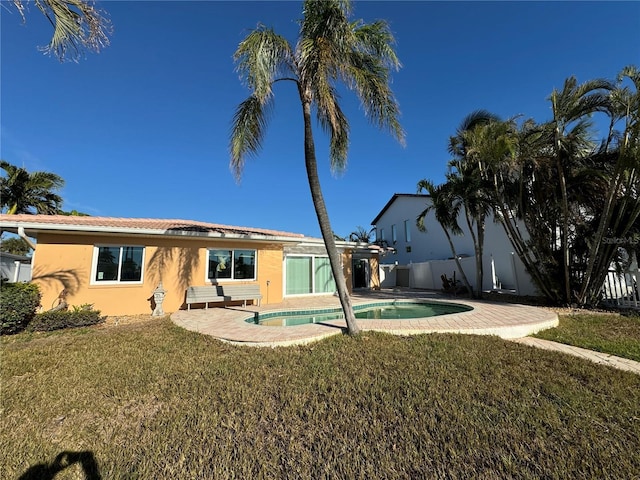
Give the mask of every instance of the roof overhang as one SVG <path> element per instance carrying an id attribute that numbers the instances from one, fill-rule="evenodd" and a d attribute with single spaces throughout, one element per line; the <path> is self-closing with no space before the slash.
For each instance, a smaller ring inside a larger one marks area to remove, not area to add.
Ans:
<path id="1" fill-rule="evenodd" d="M 64 224 L 29 222 L 13 222 L 3 220 L 0 226 L 1 230 L 17 234 L 21 226 L 27 235 L 37 239 L 39 233 L 59 233 L 80 235 L 85 234 L 105 235 L 110 236 L 119 235 L 153 237 L 164 237 L 204 239 L 219 239 L 253 241 L 260 242 L 293 243 L 299 243 L 304 237 L 251 234 L 244 234 L 221 232 L 211 232 L 180 230 L 167 229 L 137 228 L 102 226 L 68 225 Z"/>
<path id="2" fill-rule="evenodd" d="M 412 197 L 429 198 L 430 196 L 426 194 L 403 194 L 395 193 L 374 219 L 372 220 L 371 225 L 376 225 L 379 220 L 390 207 L 398 198 L 405 197 Z"/>
<path id="3" fill-rule="evenodd" d="M 210 240 L 227 240 L 262 243 L 273 243 L 313 247 L 324 247 L 323 238 L 309 237 L 294 233 L 226 226 L 199 222 L 177 221 L 175 228 L 156 228 L 143 225 L 171 224 L 172 221 L 141 219 L 138 226 L 131 226 L 137 219 L 88 218 L 80 219 L 65 218 L 57 219 L 52 216 L 1 215 L 0 220 L 0 230 L 18 234 L 23 233 L 32 238 L 37 238 L 42 233 L 72 235 L 127 236 L 134 238 L 164 238 Z M 336 241 L 336 247 L 341 250 L 350 250 L 354 252 L 373 254 L 379 253 L 379 247 L 373 244 L 345 241 Z"/>

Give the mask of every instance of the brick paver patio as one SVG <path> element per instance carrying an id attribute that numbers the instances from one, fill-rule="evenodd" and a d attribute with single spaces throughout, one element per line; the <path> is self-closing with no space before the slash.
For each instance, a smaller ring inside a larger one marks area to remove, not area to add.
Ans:
<path id="1" fill-rule="evenodd" d="M 550 309 L 522 305 L 477 301 L 447 297 L 432 291 L 385 290 L 375 292 L 357 293 L 351 296 L 353 305 L 392 300 L 414 300 L 457 303 L 474 307 L 471 311 L 427 318 L 400 320 L 357 320 L 361 330 L 375 330 L 401 335 L 443 332 L 469 334 L 494 335 L 533 347 L 558 351 L 583 358 L 591 361 L 640 374 L 640 362 L 528 336 L 541 330 L 558 326 L 558 315 Z M 277 311 L 319 309 L 340 306 L 338 298 L 334 296 L 290 298 L 279 304 L 272 304 L 261 307 L 256 306 L 181 310 L 171 315 L 172 321 L 183 328 L 215 337 L 223 341 L 250 346 L 274 347 L 309 343 L 341 332 L 346 328 L 345 321 L 334 321 L 312 324 L 283 327 L 275 326 L 262 326 L 244 321 L 257 313 L 263 313 Z"/>
<path id="2" fill-rule="evenodd" d="M 352 303 L 356 305 L 387 300 L 426 300 L 438 302 L 451 302 L 472 306 L 472 311 L 426 318 L 401 320 L 357 320 L 361 330 L 374 330 L 403 335 L 438 332 L 496 335 L 506 339 L 520 338 L 557 325 L 558 319 L 556 312 L 543 308 L 512 304 L 474 301 L 443 296 L 435 291 L 382 290 L 375 292 L 357 293 L 352 296 Z M 287 299 L 282 304 L 272 304 L 259 307 L 255 306 L 181 310 L 171 316 L 173 322 L 189 330 L 213 336 L 223 341 L 254 346 L 280 346 L 309 343 L 341 332 L 346 326 L 343 320 L 285 327 L 275 326 L 264 326 L 244 322 L 256 312 L 263 312 L 335 307 L 341 306 L 336 296 L 317 296 Z"/>

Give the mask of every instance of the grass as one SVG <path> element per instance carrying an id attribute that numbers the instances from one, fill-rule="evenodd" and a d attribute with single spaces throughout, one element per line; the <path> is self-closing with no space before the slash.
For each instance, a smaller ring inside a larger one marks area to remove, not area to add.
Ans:
<path id="1" fill-rule="evenodd" d="M 611 313 L 604 313 L 600 314 L 594 313 L 582 314 L 565 314 L 559 315 L 559 327 L 540 332 L 533 336 L 541 338 L 606 353 L 633 360 L 640 361 L 640 316 L 634 315 L 629 316 Z"/>
<path id="2" fill-rule="evenodd" d="M 181 329 L 165 319 L 130 325 L 85 328 L 51 333 L 18 335 L 2 338 L 2 422 L 0 471 L 8 478 L 52 478 L 89 478 L 163 479 L 300 478 L 400 479 L 409 478 L 483 478 L 487 479 L 638 478 L 640 461 L 640 376 L 553 352 L 543 351 L 491 337 L 433 334 L 405 338 L 371 332 L 356 337 L 336 336 L 310 346 L 266 349 L 233 346 Z"/>

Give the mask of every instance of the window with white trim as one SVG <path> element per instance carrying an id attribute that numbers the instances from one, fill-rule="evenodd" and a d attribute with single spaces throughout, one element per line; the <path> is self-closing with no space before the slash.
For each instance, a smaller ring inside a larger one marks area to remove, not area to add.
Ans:
<path id="1" fill-rule="evenodd" d="M 406 220 L 404 221 L 405 241 L 408 243 L 412 242 L 411 241 L 410 222 L 410 220 Z"/>
<path id="2" fill-rule="evenodd" d="M 392 243 L 395 244 L 396 244 L 397 240 L 397 231 L 396 226 L 394 223 L 391 227 Z"/>
<path id="3" fill-rule="evenodd" d="M 240 249 L 231 250 L 223 249 L 208 249 L 207 274 L 207 279 L 211 281 L 224 280 L 256 280 L 256 250 Z"/>
<path id="4" fill-rule="evenodd" d="M 145 250 L 143 246 L 130 246 L 106 245 L 104 246 L 94 246 L 94 250 L 92 270 L 92 284 L 142 283 L 142 279 Z"/>

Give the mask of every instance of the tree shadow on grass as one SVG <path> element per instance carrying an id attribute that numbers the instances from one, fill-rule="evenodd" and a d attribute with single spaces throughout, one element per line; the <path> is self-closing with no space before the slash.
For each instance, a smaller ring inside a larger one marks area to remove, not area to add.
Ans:
<path id="1" fill-rule="evenodd" d="M 57 455 L 53 461 L 48 463 L 40 463 L 31 467 L 17 479 L 20 480 L 51 480 L 55 478 L 58 473 L 75 464 L 80 464 L 86 479 L 89 480 L 100 480 L 101 476 L 99 470 L 98 465 L 92 452 L 88 451 L 73 452 L 71 451 L 64 451 Z"/>

